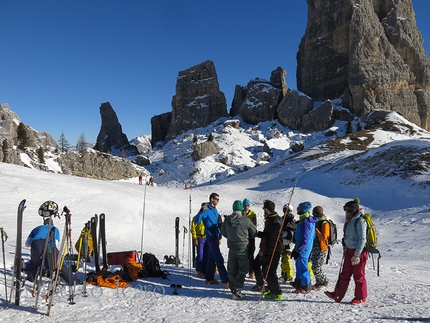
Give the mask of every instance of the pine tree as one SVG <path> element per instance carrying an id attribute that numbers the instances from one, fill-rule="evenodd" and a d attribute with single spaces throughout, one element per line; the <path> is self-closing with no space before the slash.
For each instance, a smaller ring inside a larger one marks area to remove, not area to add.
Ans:
<path id="1" fill-rule="evenodd" d="M 80 137 L 79 137 L 77 145 L 77 149 L 80 154 L 83 154 L 85 152 L 86 144 L 86 139 L 84 133 L 81 133 Z"/>
<path id="2" fill-rule="evenodd" d="M 20 122 L 17 128 L 17 134 L 18 148 L 22 150 L 23 150 L 28 146 L 29 142 L 29 138 L 26 127 L 25 126 L 22 122 Z"/>
<path id="3" fill-rule="evenodd" d="M 198 140 L 198 138 L 196 134 L 195 133 L 193 137 L 193 141 L 195 144 Z"/>
<path id="4" fill-rule="evenodd" d="M 357 123 L 356 129 L 357 133 L 358 131 L 362 131 L 363 130 L 361 124 L 359 120 Z"/>
<path id="5" fill-rule="evenodd" d="M 212 133 L 210 133 L 208 137 L 208 141 L 213 141 L 214 139 L 214 137 Z"/>
<path id="6" fill-rule="evenodd" d="M 65 136 L 64 132 L 62 132 L 57 142 L 60 147 L 61 152 L 65 152 L 67 148 L 69 145 L 69 143 Z"/>
<path id="7" fill-rule="evenodd" d="M 346 133 L 348 134 L 353 133 L 352 125 L 351 121 L 348 121 L 347 124 Z"/>
<path id="8" fill-rule="evenodd" d="M 39 161 L 39 163 L 43 164 L 45 163 L 44 156 L 44 151 L 42 147 L 39 147 L 37 150 L 37 154 Z"/>

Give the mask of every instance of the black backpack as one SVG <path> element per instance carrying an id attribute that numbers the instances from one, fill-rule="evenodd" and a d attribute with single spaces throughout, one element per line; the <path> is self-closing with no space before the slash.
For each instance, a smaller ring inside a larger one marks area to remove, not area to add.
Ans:
<path id="1" fill-rule="evenodd" d="M 149 253 L 144 253 L 142 256 L 142 263 L 145 268 L 147 273 L 149 277 L 161 277 L 164 279 L 168 278 L 167 277 L 166 273 L 162 270 L 161 271 L 159 260 L 153 254 Z"/>

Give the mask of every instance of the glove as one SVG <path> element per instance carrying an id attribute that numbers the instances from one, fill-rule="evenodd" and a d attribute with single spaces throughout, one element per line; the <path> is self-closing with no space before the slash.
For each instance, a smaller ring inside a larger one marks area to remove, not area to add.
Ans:
<path id="1" fill-rule="evenodd" d="M 360 254 L 356 253 L 354 253 L 354 255 L 351 259 L 351 261 L 352 265 L 356 265 L 360 263 Z"/>
<path id="2" fill-rule="evenodd" d="M 296 259 L 298 259 L 300 256 L 300 254 L 295 250 L 294 249 L 291 253 L 291 258 Z"/>
<path id="3" fill-rule="evenodd" d="M 193 244 L 194 246 L 198 246 L 198 239 L 193 239 Z"/>

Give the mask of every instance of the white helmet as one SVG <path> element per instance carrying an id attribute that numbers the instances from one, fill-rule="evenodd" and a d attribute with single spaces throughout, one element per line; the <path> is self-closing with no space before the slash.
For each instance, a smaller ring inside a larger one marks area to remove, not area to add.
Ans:
<path id="1" fill-rule="evenodd" d="M 284 205 L 283 208 L 283 212 L 285 212 L 285 210 L 289 209 L 289 211 L 293 212 L 293 206 L 289 203 L 288 203 Z"/>

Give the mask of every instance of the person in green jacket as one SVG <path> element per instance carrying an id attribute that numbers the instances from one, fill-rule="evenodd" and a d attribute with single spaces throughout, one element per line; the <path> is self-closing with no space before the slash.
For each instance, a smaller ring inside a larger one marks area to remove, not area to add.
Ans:
<path id="1" fill-rule="evenodd" d="M 229 249 L 227 265 L 227 271 L 230 284 L 230 288 L 232 293 L 232 299 L 237 300 L 241 300 L 245 299 L 245 295 L 241 292 L 244 285 L 245 277 L 249 270 L 248 249 L 249 238 L 255 237 L 256 229 L 254 225 L 248 217 L 242 214 L 243 204 L 239 199 L 233 202 L 233 212 L 230 216 L 226 216 L 221 229 L 222 235 L 227 238 L 227 245 Z"/>

